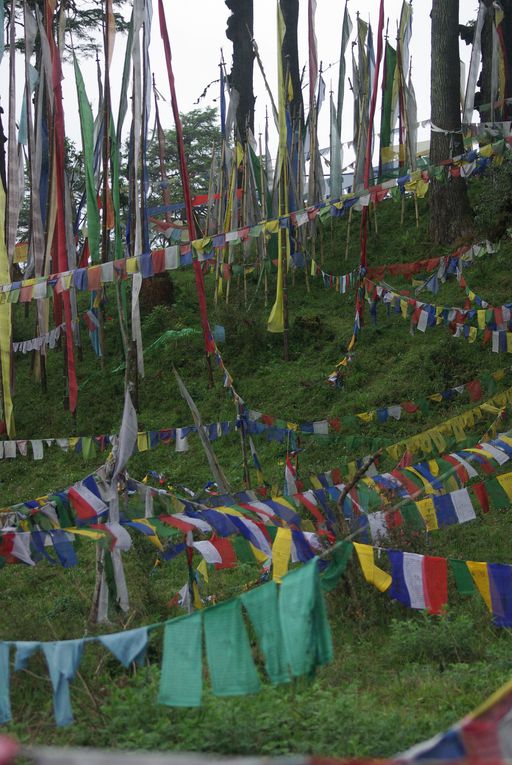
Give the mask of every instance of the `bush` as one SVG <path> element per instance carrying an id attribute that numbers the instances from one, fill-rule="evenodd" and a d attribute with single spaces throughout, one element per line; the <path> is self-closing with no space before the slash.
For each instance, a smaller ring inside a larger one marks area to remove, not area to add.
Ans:
<path id="1" fill-rule="evenodd" d="M 491 241 L 497 241 L 504 235 L 507 229 L 512 211 L 512 163 L 505 162 L 500 166 L 494 166 L 490 167 L 480 181 L 479 186 L 478 200 L 474 204 L 475 222 L 477 229 Z"/>
<path id="2" fill-rule="evenodd" d="M 468 663 L 483 658 L 486 648 L 485 641 L 470 615 L 466 613 L 433 618 L 421 613 L 418 618 L 402 621 L 394 619 L 391 624 L 390 631 L 389 650 L 395 663 L 399 665 L 406 663 L 427 663 L 437 664 L 441 670 L 454 663 Z"/>

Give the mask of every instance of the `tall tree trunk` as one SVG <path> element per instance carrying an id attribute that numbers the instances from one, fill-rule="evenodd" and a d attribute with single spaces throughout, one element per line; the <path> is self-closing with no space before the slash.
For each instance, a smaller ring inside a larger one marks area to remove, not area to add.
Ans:
<path id="1" fill-rule="evenodd" d="M 286 32 L 284 38 L 282 51 L 283 63 L 283 73 L 288 72 L 293 89 L 293 99 L 290 104 L 292 121 L 296 127 L 303 122 L 303 113 L 304 113 L 299 65 L 298 48 L 298 34 L 299 0 L 280 0 L 280 4 L 286 28 Z"/>
<path id="2" fill-rule="evenodd" d="M 253 74 L 254 54 L 251 39 L 253 35 L 253 0 L 224 0 L 231 13 L 227 23 L 226 36 L 233 44 L 233 60 L 230 78 L 230 85 L 239 93 L 239 100 L 236 117 L 237 126 L 239 137 L 243 144 L 246 140 L 248 127 L 254 133 L 254 108 L 255 100 L 253 90 Z"/>
<path id="3" fill-rule="evenodd" d="M 432 124 L 446 132 L 431 131 L 430 162 L 434 164 L 463 152 L 460 110 L 460 70 L 458 36 L 459 0 L 433 0 L 431 18 L 431 116 Z M 432 180 L 429 196 L 430 204 L 430 235 L 433 241 L 439 243 L 449 243 L 459 238 L 464 238 L 470 235 L 472 230 L 472 219 L 465 179 L 455 178 L 448 175 L 444 181 Z"/>

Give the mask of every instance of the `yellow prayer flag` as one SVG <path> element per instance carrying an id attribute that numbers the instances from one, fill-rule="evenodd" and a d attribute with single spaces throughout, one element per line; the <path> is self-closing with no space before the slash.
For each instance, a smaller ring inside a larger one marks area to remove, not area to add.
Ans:
<path id="1" fill-rule="evenodd" d="M 369 545 L 358 543 L 353 543 L 358 557 L 365 580 L 373 585 L 382 592 L 385 592 L 390 586 L 392 582 L 392 577 L 382 569 L 375 565 L 374 558 L 374 548 Z"/>
<path id="2" fill-rule="evenodd" d="M 265 223 L 265 232 L 269 234 L 274 234 L 278 233 L 279 229 L 279 221 L 277 220 L 270 220 Z"/>
<path id="3" fill-rule="evenodd" d="M 474 582 L 480 593 L 489 611 L 492 611 L 492 604 L 487 564 L 483 562 L 466 561 L 466 564 L 473 578 Z"/>
<path id="4" fill-rule="evenodd" d="M 444 453 L 446 449 L 446 442 L 441 433 L 441 430 L 438 428 L 430 430 L 430 434 L 431 438 L 437 449 L 440 454 Z"/>
<path id="5" fill-rule="evenodd" d="M 407 467 L 406 470 L 419 479 L 424 487 L 426 492 L 433 495 L 435 491 L 431 483 L 418 471 L 413 467 Z"/>
<path id="6" fill-rule="evenodd" d="M 149 450 L 148 436 L 148 432 L 138 432 L 137 437 L 137 447 L 139 452 L 143 452 Z"/>
<path id="7" fill-rule="evenodd" d="M 197 568 L 197 571 L 202 575 L 205 582 L 209 582 L 208 570 L 206 562 L 203 558 Z"/>
<path id="8" fill-rule="evenodd" d="M 437 516 L 436 516 L 434 503 L 432 498 L 429 497 L 416 502 L 416 506 L 422 517 L 424 520 L 428 532 L 438 528 Z"/>
<path id="9" fill-rule="evenodd" d="M 131 257 L 126 259 L 126 273 L 128 274 L 132 273 L 137 273 L 138 271 L 138 267 L 137 258 L 135 257 Z"/>
<path id="10" fill-rule="evenodd" d="M 250 543 L 249 542 L 249 547 L 257 562 L 261 564 L 264 563 L 268 560 L 268 556 L 261 550 Z"/>
<path id="11" fill-rule="evenodd" d="M 0 368 L 3 396 L 0 400 L 0 412 L 3 411 L 8 436 L 12 438 L 15 433 L 13 406 L 11 395 L 11 365 L 12 311 L 11 305 L 6 302 L 0 306 Z M 0 178 L 0 283 L 10 283 L 9 263 L 5 237 L 5 224 L 6 196 L 2 180 Z M 5 293 L 6 300 L 9 293 Z"/>
<path id="12" fill-rule="evenodd" d="M 429 188 L 429 181 L 426 181 L 422 178 L 418 180 L 416 188 L 416 194 L 417 198 L 422 199 L 425 197 L 428 192 Z"/>
<path id="13" fill-rule="evenodd" d="M 460 443 L 466 439 L 466 434 L 460 422 L 454 420 L 451 424 L 451 429 L 455 439 L 457 443 Z"/>
<path id="14" fill-rule="evenodd" d="M 61 529 L 67 533 L 73 533 L 71 534 L 82 536 L 89 539 L 93 541 L 98 541 L 105 538 L 107 535 L 103 533 L 92 530 L 85 529 L 74 527 L 69 527 Z"/>
<path id="15" fill-rule="evenodd" d="M 280 584 L 283 576 L 287 573 L 291 554 L 292 533 L 290 529 L 279 527 L 277 531 L 275 539 L 272 548 L 273 580 Z"/>
<path id="16" fill-rule="evenodd" d="M 477 328 L 475 327 L 469 327 L 469 332 L 468 337 L 469 343 L 473 343 L 477 340 L 478 332 Z"/>
<path id="17" fill-rule="evenodd" d="M 512 473 L 508 473 L 497 476 L 497 480 L 507 495 L 509 499 L 512 499 Z"/>

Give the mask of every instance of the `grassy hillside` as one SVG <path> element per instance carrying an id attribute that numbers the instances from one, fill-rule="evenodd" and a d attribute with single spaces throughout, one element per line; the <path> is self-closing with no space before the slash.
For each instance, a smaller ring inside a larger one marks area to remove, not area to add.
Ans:
<path id="1" fill-rule="evenodd" d="M 267 687 L 257 696 L 222 700 L 208 694 L 201 710 L 173 710 L 156 706 L 161 639 L 153 636 L 147 667 L 128 672 L 102 650 L 88 649 L 72 691 L 76 725 L 57 731 L 51 715 L 51 688 L 42 659 L 35 659 L 28 671 L 12 673 L 13 724 L 5 729 L 25 741 L 83 745 L 213 751 L 227 753 L 282 754 L 297 751 L 326 755 L 389 756 L 454 722 L 511 676 L 510 632 L 494 628 L 481 597 L 459 597 L 451 586 L 449 611 L 442 619 L 409 610 L 367 585 L 354 563 L 336 590 L 327 597 L 335 644 L 335 660 L 313 680 L 275 689 Z M 410 335 L 409 322 L 379 307 L 375 326 L 366 307 L 366 322 L 341 389 L 326 382 L 350 339 L 354 314 L 354 291 L 342 296 L 310 276 L 308 292 L 304 271 L 299 269 L 290 280 L 290 362 L 282 361 L 282 337 L 266 332 L 266 320 L 273 301 L 275 274 L 270 277 L 268 304 L 254 274 L 248 276 L 246 308 L 241 277 L 233 276 L 229 304 L 214 305 L 212 275 L 206 276 L 210 321 L 225 326 L 226 342 L 220 347 L 236 388 L 249 407 L 290 422 L 345 416 L 428 396 L 510 365 L 507 355 L 453 337 L 445 326 Z M 79 567 L 68 570 L 42 562 L 35 568 L 8 565 L 2 569 L 2 612 L 0 640 L 64 639 L 88 634 L 87 620 L 94 583 L 94 545 L 87 541 L 78 543 Z M 140 385 L 140 430 L 191 424 L 191 416 L 178 391 L 171 365 L 177 366 L 206 422 L 235 419 L 235 408 L 216 369 L 214 388 L 208 387 L 201 335 L 167 343 L 146 357 L 146 376 Z M 392 444 L 476 406 L 466 394 L 395 421 L 360 423 L 340 434 L 301 437 L 299 463 L 301 477 L 336 467 L 372 451 L 379 444 Z M 113 292 L 108 292 L 105 359 L 101 365 L 84 336 L 83 359 L 78 362 L 79 396 L 76 435 L 118 432 L 123 404 L 123 372 L 113 372 L 123 359 Z M 184 557 L 156 567 L 154 548 L 136 534 L 132 550 L 125 556 L 132 611 L 110 625 L 112 630 L 152 623 L 180 612 L 168 602 L 187 579 Z M 54 349 L 48 355 L 48 394 L 43 394 L 31 374 L 31 358 L 16 358 L 15 408 L 18 439 L 75 435 L 74 425 L 62 405 L 62 354 Z M 406 534 L 402 541 L 406 550 L 492 562 L 512 562 L 509 542 L 510 514 L 493 512 L 468 524 L 419 535 Z M 413 202 L 407 199 L 404 226 L 400 226 L 401 204 L 386 200 L 371 219 L 368 250 L 369 265 L 412 261 L 450 253 L 432 245 L 427 235 L 428 201 L 420 201 L 419 228 L 415 226 Z M 0 504 L 5 505 L 34 498 L 69 485 L 100 465 L 105 454 L 88 463 L 53 446 L 39 463 L 24 458 L 0 462 Z M 165 474 L 168 483 L 200 490 L 211 477 L 197 437 L 190 437 L 191 451 L 178 454 L 171 445 L 133 456 L 129 474 L 140 480 L 151 470 Z M 143 315 L 143 341 L 146 348 L 166 330 L 200 326 L 191 269 L 173 274 L 175 302 Z M 512 242 L 505 237 L 497 254 L 486 256 L 464 273 L 473 292 L 498 305 L 510 299 Z M 348 260 L 344 259 L 347 219 L 328 219 L 316 241 L 315 256 L 327 273 L 343 274 L 357 267 L 359 215 L 354 215 Z M 258 576 L 256 567 L 241 563 L 235 571 L 212 572 L 205 593 L 221 601 Z M 236 432 L 215 442 L 214 449 L 234 490 L 243 488 L 240 437 Z M 282 489 L 286 446 L 259 435 L 255 441 L 267 480 Z M 435 296 L 423 292 L 420 297 L 437 304 L 464 305 L 465 294 L 452 277 Z M 15 341 L 34 335 L 34 305 L 15 307 Z M 466 435 L 480 437 L 494 420 L 491 414 Z M 415 289 L 403 279 L 384 277 L 397 291 Z M 476 202 L 482 197 L 481 181 L 473 181 L 471 191 Z M 512 384 L 508 375 L 498 385 L 499 392 Z M 382 459 L 381 469 L 393 467 L 389 458 Z"/>

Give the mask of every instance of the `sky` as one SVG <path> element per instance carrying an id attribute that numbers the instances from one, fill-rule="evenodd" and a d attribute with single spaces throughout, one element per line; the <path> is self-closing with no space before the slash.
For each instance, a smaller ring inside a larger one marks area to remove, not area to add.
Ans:
<path id="1" fill-rule="evenodd" d="M 207 85 L 219 77 L 219 63 L 222 49 L 228 70 L 231 66 L 232 44 L 224 35 L 229 12 L 223 0 L 164 0 L 180 111 L 186 112 L 193 108 L 218 105 L 218 84 L 212 85 L 203 99 L 195 103 Z M 418 118 L 421 122 L 429 117 L 430 71 L 430 0 L 413 0 L 413 30 L 411 48 L 413 80 L 418 103 Z M 323 65 L 327 94 L 332 87 L 336 94 L 344 0 L 317 0 L 316 31 L 319 58 Z M 254 34 L 272 91 L 276 99 L 277 79 L 276 0 L 254 0 Z M 173 125 L 165 63 L 158 24 L 157 1 L 153 0 L 154 6 L 151 53 L 151 62 L 157 87 L 167 100 L 160 104 L 161 118 L 166 128 Z M 80 144 L 80 132 L 76 112 L 75 87 L 72 69 L 65 66 L 63 86 L 66 134 Z M 256 100 L 255 135 L 264 130 L 265 107 L 271 105 L 255 62 L 254 85 Z M 116 88 L 120 84 L 126 37 L 117 35 L 111 74 L 114 106 L 119 98 Z M 370 19 L 376 35 L 378 0 L 347 0 L 354 23 L 357 10 L 365 20 Z M 300 0 L 299 53 L 301 68 L 307 61 L 307 1 Z M 88 93 L 94 109 L 97 102 L 95 65 L 93 58 L 81 63 Z M 402 0 L 385 0 L 385 13 L 389 20 L 390 39 L 395 37 Z M 352 137 L 352 108 L 350 94 L 347 83 L 341 141 L 350 141 Z M 0 101 L 7 113 L 8 56 L 4 56 L 0 69 Z M 478 0 L 460 0 L 460 23 L 476 18 Z M 319 123 L 320 147 L 327 146 L 329 141 L 328 105 L 326 101 Z M 471 48 L 461 43 L 461 57 L 468 65 Z M 20 84 L 23 77 L 21 60 L 17 69 Z M 17 98 L 17 115 L 21 104 L 21 83 Z M 419 133 L 419 140 L 428 137 L 428 128 Z M 347 59 L 347 74 L 351 76 L 351 64 Z"/>

